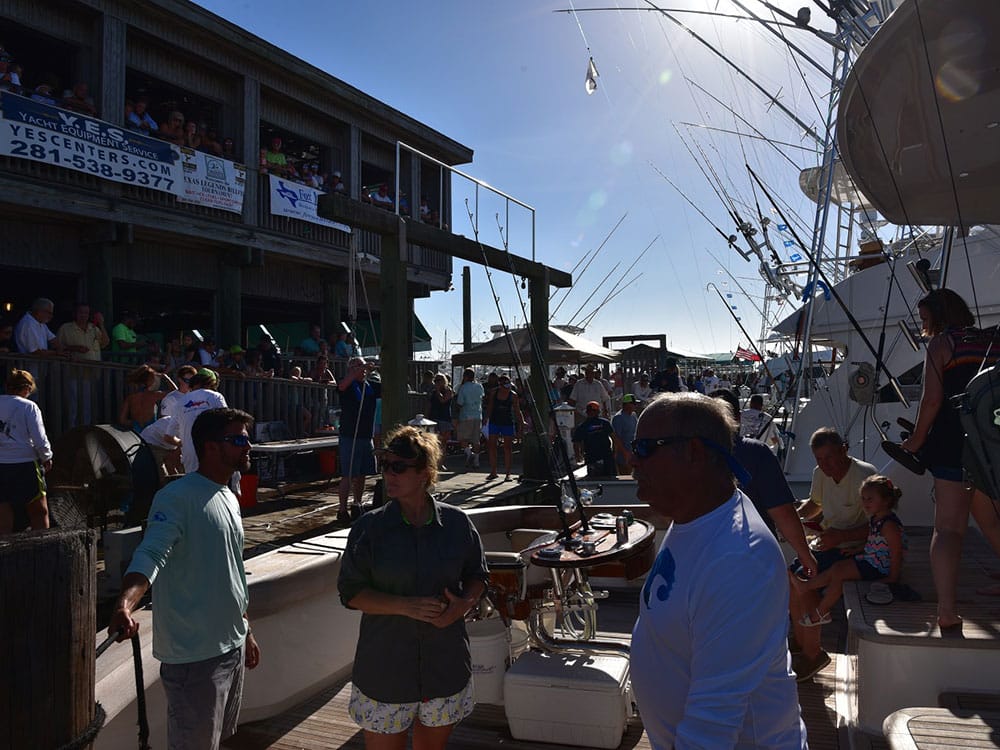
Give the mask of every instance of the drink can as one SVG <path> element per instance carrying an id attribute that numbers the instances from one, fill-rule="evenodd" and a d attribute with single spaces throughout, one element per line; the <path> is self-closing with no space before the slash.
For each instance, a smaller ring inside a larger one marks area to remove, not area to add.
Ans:
<path id="1" fill-rule="evenodd" d="M 616 531 L 616 540 L 619 545 L 627 543 L 629 538 L 628 525 L 628 521 L 624 515 L 618 515 L 616 519 L 615 527 Z"/>

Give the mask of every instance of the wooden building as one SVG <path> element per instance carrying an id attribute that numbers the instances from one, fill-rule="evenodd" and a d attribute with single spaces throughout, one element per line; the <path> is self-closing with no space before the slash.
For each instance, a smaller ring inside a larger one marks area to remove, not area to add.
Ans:
<path id="1" fill-rule="evenodd" d="M 255 344 L 257 323 L 299 330 L 313 322 L 332 333 L 348 315 L 352 228 L 317 216 L 318 190 L 260 166 L 273 138 L 280 137 L 286 162 L 328 175 L 339 172 L 350 197 L 360 200 L 374 184 L 395 184 L 399 140 L 449 166 L 471 162 L 471 149 L 186 0 L 0 0 L 0 37 L 8 66 L 21 65 L 22 98 L 1 93 L 4 111 L 0 126 L 0 304 L 14 321 L 38 295 L 56 301 L 56 324 L 69 318 L 75 299 L 105 312 L 110 327 L 126 309 L 138 313 L 140 332 L 154 335 L 193 329 L 212 334 L 222 344 Z M 128 128 L 125 106 L 141 102 L 162 130 L 176 113 L 213 131 L 218 144 L 232 138 L 233 150 L 223 155 L 181 149 Z M 404 151 L 399 158 L 400 191 L 415 213 L 422 197 L 448 223 L 449 181 L 447 170 Z M 406 295 L 409 301 L 450 287 L 452 262 L 448 254 L 411 243 L 406 250 Z M 377 325 L 380 296 L 378 266 L 381 246 L 378 234 L 356 229 L 354 241 L 365 262 L 354 269 L 356 286 L 364 285 L 370 309 L 358 312 L 359 324 Z M 85 81 L 96 114 L 66 111 L 62 93 Z M 42 100 L 47 85 L 58 109 Z"/>

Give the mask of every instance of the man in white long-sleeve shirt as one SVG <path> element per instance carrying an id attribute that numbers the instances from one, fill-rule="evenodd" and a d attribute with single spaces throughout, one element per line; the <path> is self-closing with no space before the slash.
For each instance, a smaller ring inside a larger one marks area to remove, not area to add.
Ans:
<path id="1" fill-rule="evenodd" d="M 795 683 L 789 669 L 787 601 L 789 593 L 784 563 L 777 542 L 747 497 L 737 489 L 737 478 L 747 482 L 746 472 L 732 457 L 733 438 L 737 428 L 725 405 L 698 393 L 662 394 L 645 409 L 639 421 L 632 453 L 640 500 L 673 519 L 642 590 L 631 650 L 631 679 L 648 737 L 654 750 L 702 748 L 769 748 L 773 750 L 800 750 L 807 747 Z"/>

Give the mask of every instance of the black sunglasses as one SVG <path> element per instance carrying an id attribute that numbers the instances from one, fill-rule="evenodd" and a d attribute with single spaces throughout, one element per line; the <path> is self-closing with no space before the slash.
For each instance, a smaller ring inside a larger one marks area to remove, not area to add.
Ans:
<path id="1" fill-rule="evenodd" d="M 741 485 L 746 486 L 752 481 L 752 475 L 736 460 L 728 449 L 718 443 L 704 437 L 696 436 L 670 436 L 658 438 L 640 438 L 633 440 L 631 445 L 633 453 L 639 459 L 649 458 L 658 447 L 697 439 L 723 458 L 730 470 Z"/>
<path id="2" fill-rule="evenodd" d="M 398 475 L 405 473 L 408 469 L 417 467 L 415 463 L 411 463 L 400 460 L 384 462 L 382 466 L 383 473 L 390 473 Z"/>
<path id="3" fill-rule="evenodd" d="M 633 440 L 631 444 L 631 449 L 635 456 L 641 459 L 649 458 L 655 451 L 659 447 L 688 441 L 694 438 L 689 436 L 668 436 L 657 438 L 638 438 Z"/>
<path id="4" fill-rule="evenodd" d="M 251 446 L 251 441 L 247 435 L 239 434 L 232 434 L 230 435 L 225 435 L 218 439 L 218 442 L 225 442 L 237 447 L 243 448 Z"/>

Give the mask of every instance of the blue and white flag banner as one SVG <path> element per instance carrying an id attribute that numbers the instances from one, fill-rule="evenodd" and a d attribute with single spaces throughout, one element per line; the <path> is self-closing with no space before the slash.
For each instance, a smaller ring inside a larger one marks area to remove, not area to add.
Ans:
<path id="1" fill-rule="evenodd" d="M 351 228 L 347 225 L 319 217 L 317 213 L 318 199 L 324 192 L 307 186 L 291 182 L 273 175 L 269 175 L 270 191 L 270 214 L 284 216 L 334 228 L 344 232 L 352 232 Z"/>
<path id="2" fill-rule="evenodd" d="M 22 158 L 92 175 L 102 179 L 147 188 L 180 196 L 184 188 L 178 148 L 168 143 L 123 129 L 109 123 L 4 91 L 0 93 L 1 116 L 0 121 L 0 155 Z"/>
<path id="3" fill-rule="evenodd" d="M 183 194 L 178 197 L 180 201 L 241 214 L 243 207 L 246 179 L 246 169 L 244 165 L 215 156 L 182 147 L 180 151 L 183 174 Z"/>

